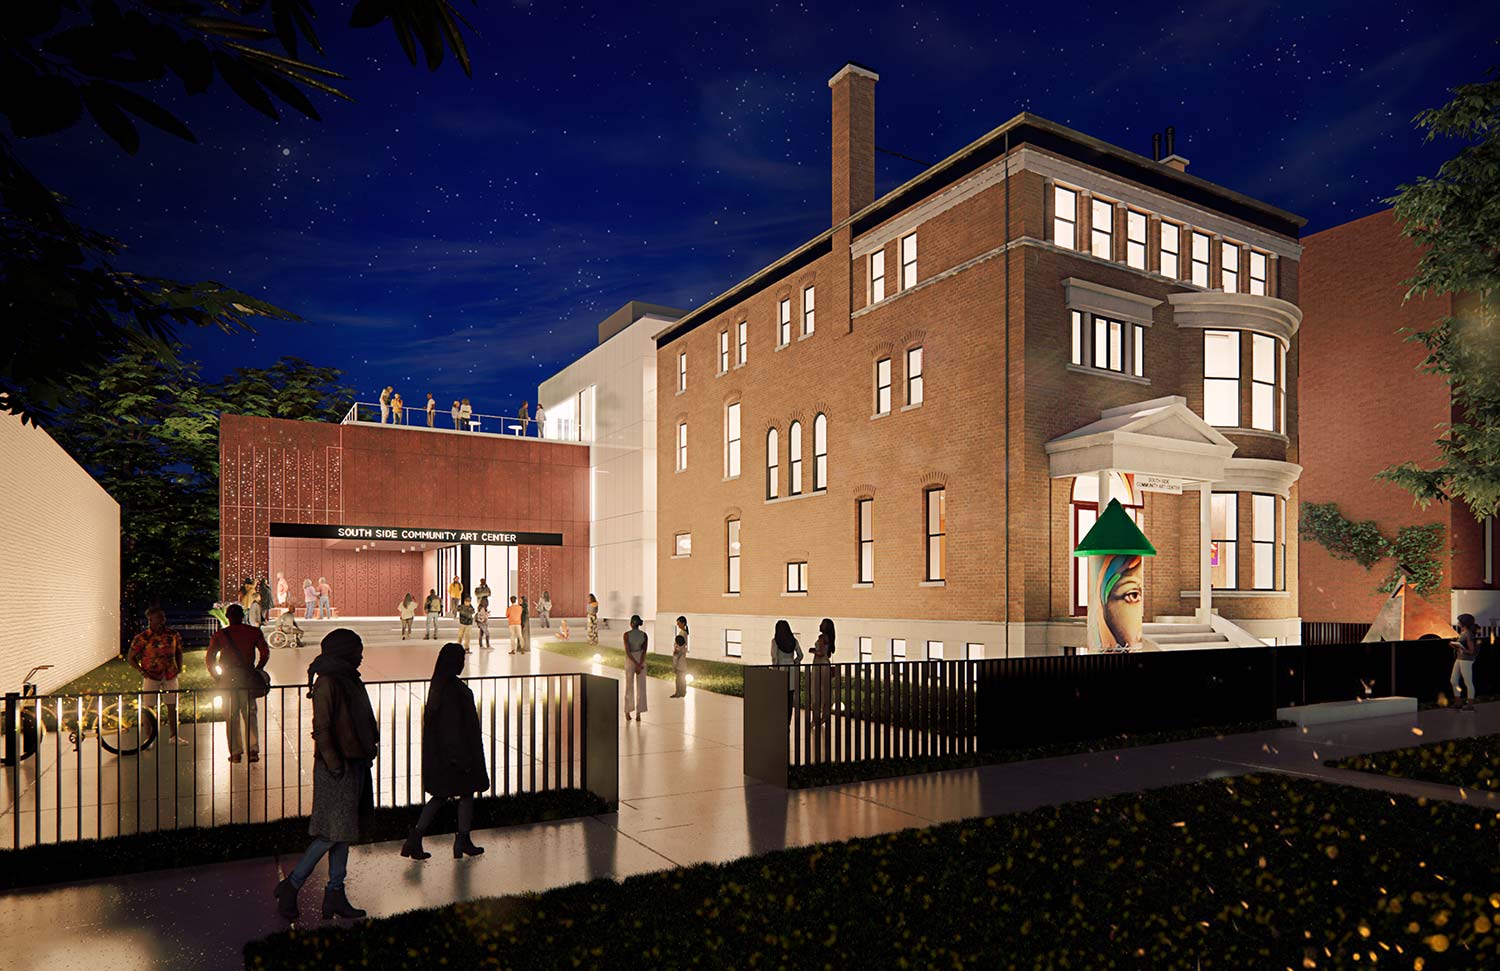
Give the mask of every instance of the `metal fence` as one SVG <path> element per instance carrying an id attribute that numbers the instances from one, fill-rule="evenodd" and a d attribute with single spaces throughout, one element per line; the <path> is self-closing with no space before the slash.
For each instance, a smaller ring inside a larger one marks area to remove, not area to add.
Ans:
<path id="1" fill-rule="evenodd" d="M 355 402 L 341 420 L 342 424 L 372 424 L 414 428 L 432 427 L 445 430 L 539 438 L 553 441 L 584 442 L 583 429 L 574 421 L 564 418 L 539 421 L 533 417 L 523 421 L 518 415 L 506 416 L 473 412 L 466 417 L 454 418 L 450 408 L 438 407 L 434 413 L 432 426 L 428 425 L 425 407 L 403 406 L 399 409 L 387 407 L 383 413 L 379 403 Z"/>
<path id="2" fill-rule="evenodd" d="M 1368 631 L 1371 625 L 1367 623 L 1345 622 L 1316 622 L 1302 621 L 1301 626 L 1301 644 L 1306 645 L 1323 645 L 1357 643 L 1361 641 Z"/>
<path id="3" fill-rule="evenodd" d="M 311 810 L 313 756 L 311 702 L 305 685 L 276 686 L 256 703 L 259 761 L 230 762 L 227 731 L 235 693 L 221 690 L 35 696 L 5 695 L 0 720 L 4 738 L 0 792 L 0 846 L 15 847 L 165 829 L 261 821 L 307 815 Z M 617 802 L 617 681 L 583 673 L 471 678 L 491 783 L 487 796 L 577 788 L 593 790 L 611 803 Z M 373 769 L 376 806 L 412 806 L 422 802 L 422 716 L 427 680 L 365 682 L 381 734 Z M 168 741 L 169 704 L 175 699 L 184 745 Z"/>

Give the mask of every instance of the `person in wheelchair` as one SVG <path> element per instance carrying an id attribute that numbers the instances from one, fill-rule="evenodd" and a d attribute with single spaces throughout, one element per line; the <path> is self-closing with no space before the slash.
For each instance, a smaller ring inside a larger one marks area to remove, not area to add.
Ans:
<path id="1" fill-rule="evenodd" d="M 304 632 L 296 622 L 294 611 L 286 610 L 279 615 L 269 638 L 270 645 L 274 648 L 301 648 Z"/>

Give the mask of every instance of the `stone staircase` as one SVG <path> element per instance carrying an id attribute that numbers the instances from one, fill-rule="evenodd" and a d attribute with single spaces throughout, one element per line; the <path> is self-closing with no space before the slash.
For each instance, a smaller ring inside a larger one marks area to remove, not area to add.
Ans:
<path id="1" fill-rule="evenodd" d="M 1144 624 L 1142 630 L 1146 649 L 1166 651 L 1228 648 L 1260 643 L 1248 635 L 1231 624 L 1216 616 L 1213 624 L 1199 622 L 1195 617 L 1181 617 L 1159 616 L 1153 622 Z"/>

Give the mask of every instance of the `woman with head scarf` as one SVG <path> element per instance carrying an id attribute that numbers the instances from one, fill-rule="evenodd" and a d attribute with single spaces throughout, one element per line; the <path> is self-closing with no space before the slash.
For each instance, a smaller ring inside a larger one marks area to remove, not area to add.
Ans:
<path id="1" fill-rule="evenodd" d="M 356 632 L 340 627 L 323 638 L 321 652 L 308 668 L 313 713 L 312 734 L 314 744 L 313 803 L 309 831 L 314 839 L 293 871 L 274 888 L 280 914 L 290 919 L 297 919 L 297 894 L 322 856 L 329 855 L 329 875 L 322 906 L 322 917 L 364 917 L 366 912 L 350 905 L 344 890 L 349 844 L 368 831 L 373 811 L 371 767 L 379 742 L 378 726 L 359 670 L 364 645 Z"/>
<path id="2" fill-rule="evenodd" d="M 481 735 L 481 726 L 472 691 L 459 677 L 463 669 L 466 651 L 459 643 L 448 643 L 440 650 L 430 684 L 422 720 L 422 771 L 424 791 L 431 796 L 401 849 L 401 856 L 421 860 L 431 857 L 422 847 L 422 839 L 443 806 L 450 798 L 458 798 L 458 828 L 453 847 L 454 859 L 484 853 L 470 838 L 475 793 L 490 788 Z"/>
<path id="3" fill-rule="evenodd" d="M 771 660 L 773 665 L 786 667 L 788 675 L 789 721 L 796 706 L 796 692 L 798 684 L 798 668 L 803 658 L 803 652 L 787 621 L 783 619 L 776 622 L 771 649 Z"/>

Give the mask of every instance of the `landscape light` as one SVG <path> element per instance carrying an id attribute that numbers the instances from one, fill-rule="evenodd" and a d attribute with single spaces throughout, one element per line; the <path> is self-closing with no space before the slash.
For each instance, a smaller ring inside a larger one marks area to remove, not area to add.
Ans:
<path id="1" fill-rule="evenodd" d="M 695 678 L 693 674 L 687 674 L 685 679 L 687 684 L 691 684 L 695 682 Z"/>
<path id="2" fill-rule="evenodd" d="M 592 658 L 593 663 L 598 664 L 602 662 L 602 654 L 596 653 Z"/>

